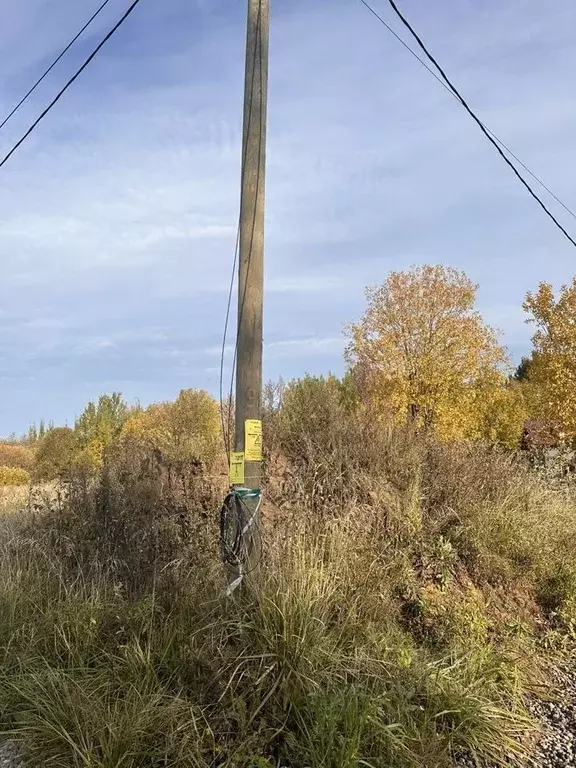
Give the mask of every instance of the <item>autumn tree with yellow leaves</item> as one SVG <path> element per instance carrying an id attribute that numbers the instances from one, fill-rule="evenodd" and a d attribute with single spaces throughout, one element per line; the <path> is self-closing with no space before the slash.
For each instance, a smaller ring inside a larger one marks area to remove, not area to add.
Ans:
<path id="1" fill-rule="evenodd" d="M 568 441 L 576 439 L 576 276 L 571 284 L 562 286 L 557 297 L 550 283 L 541 283 L 536 293 L 529 293 L 523 305 L 526 312 L 530 314 L 528 322 L 535 324 L 536 330 L 532 340 L 534 347 L 529 373 L 528 391 L 535 414 L 561 426 L 561 431 Z"/>
<path id="2" fill-rule="evenodd" d="M 419 266 L 404 272 L 391 272 L 382 286 L 367 289 L 368 307 L 360 322 L 350 326 L 347 360 L 361 382 L 365 393 L 383 412 L 391 410 L 396 416 L 435 430 L 440 436 L 448 438 L 480 437 L 487 409 L 496 395 L 500 396 L 506 384 L 504 370 L 507 359 L 505 349 L 499 344 L 497 332 L 486 324 L 475 306 L 477 287 L 464 272 L 445 266 Z"/>
<path id="3" fill-rule="evenodd" d="M 130 409 L 123 399 L 120 393 L 115 392 L 110 395 L 101 395 L 96 402 L 89 402 L 82 413 L 76 421 L 74 429 L 75 442 L 74 463 L 81 466 L 97 469 L 101 468 L 106 450 L 118 438 Z"/>
<path id="4" fill-rule="evenodd" d="M 34 480 L 52 480 L 65 477 L 70 471 L 74 463 L 78 448 L 77 437 L 72 429 L 68 427 L 57 427 L 50 430 L 39 440 L 35 455 L 35 460 L 33 474 Z M 98 466 L 93 459 L 91 466 Z M 79 454 L 85 459 L 86 453 Z M 81 448 L 82 452 L 86 448 Z"/>
<path id="5" fill-rule="evenodd" d="M 220 441 L 220 414 L 218 404 L 206 391 L 187 389 L 182 391 L 174 402 L 158 403 L 133 413 L 125 422 L 122 432 L 123 436 L 139 440 L 150 448 L 160 451 L 165 458 L 174 462 L 198 462 L 207 467 L 213 466 L 222 452 Z"/>

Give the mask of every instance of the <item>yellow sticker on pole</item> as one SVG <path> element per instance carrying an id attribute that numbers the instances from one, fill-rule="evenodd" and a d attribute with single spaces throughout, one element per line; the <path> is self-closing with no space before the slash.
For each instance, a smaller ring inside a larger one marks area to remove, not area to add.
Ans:
<path id="1" fill-rule="evenodd" d="M 245 481 L 245 457 L 243 452 L 232 452 L 230 456 L 229 479 L 231 485 L 243 485 Z"/>
<path id="2" fill-rule="evenodd" d="M 245 461 L 258 462 L 262 461 L 262 422 L 259 420 L 251 419 L 245 421 Z"/>

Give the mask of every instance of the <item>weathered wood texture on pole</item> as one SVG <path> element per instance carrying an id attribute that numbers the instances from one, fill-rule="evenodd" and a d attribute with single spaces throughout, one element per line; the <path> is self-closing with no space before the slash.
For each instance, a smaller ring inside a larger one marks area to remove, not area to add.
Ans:
<path id="1" fill-rule="evenodd" d="M 266 140 L 269 20 L 269 0 L 248 0 L 248 13 L 245 79 L 240 226 L 239 274 L 238 287 L 238 333 L 236 371 L 235 448 L 239 453 L 245 449 L 244 423 L 246 419 L 261 419 L 264 243 Z M 261 484 L 261 462 L 245 462 L 245 486 L 256 490 Z"/>

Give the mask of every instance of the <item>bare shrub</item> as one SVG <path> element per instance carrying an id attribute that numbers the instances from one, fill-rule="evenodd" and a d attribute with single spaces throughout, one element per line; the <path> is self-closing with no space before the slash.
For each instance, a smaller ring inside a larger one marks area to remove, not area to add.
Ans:
<path id="1" fill-rule="evenodd" d="M 54 507 L 38 522 L 72 569 L 78 565 L 89 570 L 92 563 L 105 568 L 132 594 L 143 594 L 160 578 L 174 584 L 178 573 L 206 562 L 209 557 L 217 564 L 217 536 L 216 515 L 208 512 L 210 508 L 217 508 L 216 488 L 211 480 L 204 480 L 193 462 L 170 462 L 159 451 L 147 449 L 139 439 L 127 437 L 106 451 L 102 470 L 95 476 L 90 472 L 77 470 L 67 486 L 64 507 Z"/>

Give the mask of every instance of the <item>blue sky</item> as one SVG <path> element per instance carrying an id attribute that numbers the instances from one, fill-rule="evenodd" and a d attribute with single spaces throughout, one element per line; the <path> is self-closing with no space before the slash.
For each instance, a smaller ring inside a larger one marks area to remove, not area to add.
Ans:
<path id="1" fill-rule="evenodd" d="M 113 389 L 144 403 L 173 397 L 184 386 L 218 389 L 219 349 L 237 222 L 245 0 L 143 0 L 127 23 L 0 173 L 0 434 L 25 430 L 31 420 L 71 421 L 88 399 Z M 362 314 L 364 286 L 382 282 L 388 271 L 419 263 L 445 263 L 464 269 L 480 284 L 479 305 L 488 321 L 499 328 L 514 358 L 528 348 L 530 332 L 520 311 L 523 295 L 544 279 L 559 285 L 575 275 L 575 252 L 522 189 L 460 107 L 360 4 L 359 0 L 274 0 L 272 9 L 267 200 L 265 377 L 274 378 L 342 370 L 343 324 Z M 557 0 L 545 7 L 536 0 L 447 0 L 433 5 L 423 0 L 405 0 L 400 4 L 484 121 L 572 207 L 576 209 L 573 75 L 576 65 L 574 0 Z M 0 112 L 5 115 L 101 1 L 23 0 L 4 7 L 0 32 Z M 0 132 L 0 152 L 5 153 L 129 3 L 112 0 L 89 34 L 51 74 L 24 109 Z M 573 233 L 576 222 L 551 200 L 552 208 Z M 401 32 L 383 0 L 374 0 L 375 7 Z"/>

